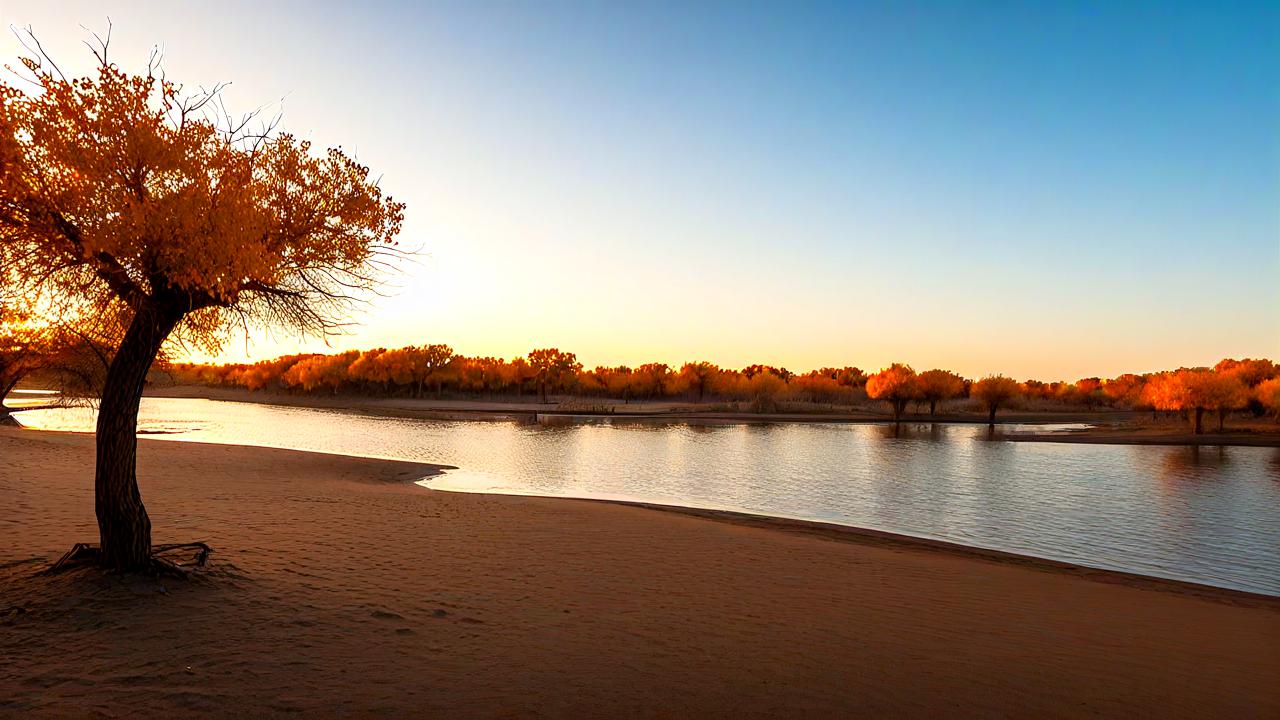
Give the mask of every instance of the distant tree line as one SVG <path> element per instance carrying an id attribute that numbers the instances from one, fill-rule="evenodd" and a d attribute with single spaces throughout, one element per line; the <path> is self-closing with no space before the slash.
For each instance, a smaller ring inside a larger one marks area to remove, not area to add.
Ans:
<path id="1" fill-rule="evenodd" d="M 1046 407 L 1138 409 L 1185 415 L 1198 434 L 1203 431 L 1203 415 L 1216 413 L 1220 430 L 1228 413 L 1245 409 L 1259 417 L 1269 412 L 1280 418 L 1280 368 L 1268 359 L 1223 360 L 1213 367 L 1188 368 L 1145 374 L 1126 374 L 1110 379 L 1092 377 L 1070 382 L 1017 381 L 999 374 L 972 380 L 941 368 L 918 372 L 899 362 L 870 375 L 855 367 L 831 367 L 800 373 L 762 364 L 731 370 L 706 362 L 690 362 L 677 367 L 661 363 L 584 368 L 574 354 L 553 348 L 539 349 L 511 359 L 459 356 L 446 344 L 326 354 L 291 355 L 252 364 L 169 364 L 173 383 L 292 393 L 351 394 L 384 397 L 455 397 L 478 398 L 566 396 L 620 400 L 679 400 L 695 402 L 748 402 L 751 410 L 767 412 L 778 409 L 780 402 L 853 406 L 871 400 L 884 402 L 897 420 L 914 404 L 932 416 L 948 401 L 965 400 L 982 408 L 993 423 L 998 411 L 1016 403 Z"/>

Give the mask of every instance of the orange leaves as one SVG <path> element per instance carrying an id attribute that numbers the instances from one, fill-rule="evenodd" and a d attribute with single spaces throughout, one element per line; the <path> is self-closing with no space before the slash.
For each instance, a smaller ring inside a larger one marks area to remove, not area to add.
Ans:
<path id="1" fill-rule="evenodd" d="M 882 399 L 892 402 L 914 399 L 919 396 L 919 387 L 916 374 L 910 366 L 894 362 L 889 368 L 884 369 L 868 378 L 866 388 L 868 396 L 874 399 Z"/>
<path id="2" fill-rule="evenodd" d="M 1232 410 L 1243 406 L 1249 399 L 1249 390 L 1236 374 L 1228 371 L 1186 368 L 1176 371 L 1159 373 L 1149 378 L 1141 394 L 1141 401 L 1157 411 L 1210 410 Z"/>
<path id="3" fill-rule="evenodd" d="M 1253 396 L 1259 402 L 1268 410 L 1280 420 L 1280 377 L 1273 377 L 1258 384 L 1253 390 Z"/>
<path id="4" fill-rule="evenodd" d="M 95 76 L 67 81 L 24 59 L 39 88 L 33 93 L 0 80 L 0 266 L 33 285 L 23 289 L 30 297 L 41 292 L 89 298 L 100 307 L 115 302 L 177 306 L 188 312 L 208 307 L 225 314 L 221 320 L 246 318 L 325 333 L 339 319 L 338 307 L 375 282 L 374 259 L 401 230 L 404 208 L 369 180 L 369 169 L 335 148 L 313 156 L 310 143 L 286 134 L 263 134 L 222 126 L 224 118 L 213 110 L 217 90 L 183 99 L 175 83 L 125 73 L 113 65 L 101 65 Z M 184 324 L 187 339 L 206 339 L 221 323 Z"/>
<path id="5" fill-rule="evenodd" d="M 963 394 L 965 387 L 965 380 L 958 375 L 949 371 L 938 369 L 922 372 L 917 376 L 919 391 L 922 398 L 934 402 L 957 397 Z"/>
<path id="6" fill-rule="evenodd" d="M 1186 389 L 1186 404 L 1192 408 L 1202 408 L 1208 410 L 1232 410 L 1242 407 L 1248 401 L 1248 392 L 1246 387 L 1236 375 L 1214 371 L 1181 371 Z"/>
<path id="7" fill-rule="evenodd" d="M 1012 379 L 1001 375 L 991 375 L 976 381 L 971 388 L 971 396 L 980 399 L 988 408 L 997 407 L 1020 395 L 1020 385 Z"/>
<path id="8" fill-rule="evenodd" d="M 952 371 L 936 369 L 917 374 L 908 366 L 897 363 L 867 378 L 857 367 L 827 368 L 800 374 L 765 365 L 752 365 L 739 370 L 721 368 L 708 362 L 684 363 L 678 371 L 663 363 L 583 369 L 575 355 L 555 348 L 538 349 L 515 359 L 459 356 L 448 345 L 434 344 L 331 356 L 291 356 L 255 365 L 212 369 L 207 366 L 191 366 L 178 370 L 191 382 L 209 382 L 257 388 L 420 396 L 427 386 L 442 394 L 522 396 L 539 391 L 628 400 L 740 401 L 801 402 L 855 406 L 870 398 L 888 403 L 899 416 L 913 400 L 928 403 L 932 415 L 938 402 L 968 396 L 992 413 L 1022 396 L 1034 402 L 1030 409 L 1045 409 L 1045 402 L 1062 409 L 1093 407 L 1095 402 L 1130 408 L 1144 407 L 1164 411 L 1232 411 L 1253 399 L 1280 415 L 1280 379 L 1265 379 L 1251 389 L 1238 377 L 1241 366 L 1275 368 L 1264 361 L 1224 361 L 1215 372 L 1202 368 L 1141 375 L 1122 375 L 1108 381 L 1088 377 L 1075 382 L 1019 382 L 998 374 L 971 383 Z"/>
<path id="9" fill-rule="evenodd" d="M 527 357 L 530 364 L 539 375 L 569 371 L 576 372 L 581 369 L 581 364 L 577 362 L 575 353 L 563 352 L 554 348 L 549 349 L 537 349 L 530 352 Z"/>
<path id="10" fill-rule="evenodd" d="M 1141 393 L 1141 402 L 1158 411 L 1174 411 L 1184 409 L 1187 405 L 1188 394 L 1184 379 L 1185 373 L 1177 372 L 1161 372 L 1149 377 Z"/>

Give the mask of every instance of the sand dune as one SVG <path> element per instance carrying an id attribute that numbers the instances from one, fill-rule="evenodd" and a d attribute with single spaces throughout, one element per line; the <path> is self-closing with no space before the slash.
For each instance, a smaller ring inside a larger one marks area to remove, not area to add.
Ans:
<path id="1" fill-rule="evenodd" d="M 105 716 L 286 716 L 615 717 L 763 716 L 1030 717 L 1280 717 L 1280 602 L 1214 590 L 1198 593 L 1106 575 L 1107 583 L 1037 565 L 974 557 L 920 546 L 795 532 L 598 502 L 440 493 L 407 482 L 433 470 L 427 466 L 254 448 L 142 441 L 140 478 L 159 542 L 204 539 L 216 548 L 210 569 L 190 582 L 105 578 L 86 570 L 48 577 L 35 571 L 75 541 L 94 539 L 91 437 L 0 430 L 0 715 L 28 717 Z"/>

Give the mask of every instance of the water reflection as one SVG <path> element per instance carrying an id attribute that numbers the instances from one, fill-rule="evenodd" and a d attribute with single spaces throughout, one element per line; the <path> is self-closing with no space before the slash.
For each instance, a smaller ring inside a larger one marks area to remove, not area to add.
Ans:
<path id="1" fill-rule="evenodd" d="M 611 498 L 727 509 L 864 526 L 1098 566 L 1280 594 L 1280 481 L 1280 452 L 1267 448 L 1186 448 L 990 441 L 986 425 L 725 424 L 711 425 L 602 418 L 583 423 L 555 421 L 545 423 L 429 421 L 347 414 L 339 411 L 174 399 L 145 399 L 140 413 L 143 430 L 182 430 L 159 439 L 250 444 L 440 463 L 460 467 L 432 483 L 443 488 Z M 22 423 L 53 429 L 92 429 L 91 409 L 21 412 Z"/>
<path id="2" fill-rule="evenodd" d="M 936 423 L 896 423 L 876 425 L 877 433 L 880 437 L 888 439 L 907 439 L 937 441 L 943 439 L 942 426 Z"/>
<path id="3" fill-rule="evenodd" d="M 1230 450 L 1224 446 L 1192 446 L 1161 448 L 1163 454 L 1160 465 L 1162 476 L 1170 480 L 1203 480 L 1219 477 L 1230 464 Z"/>

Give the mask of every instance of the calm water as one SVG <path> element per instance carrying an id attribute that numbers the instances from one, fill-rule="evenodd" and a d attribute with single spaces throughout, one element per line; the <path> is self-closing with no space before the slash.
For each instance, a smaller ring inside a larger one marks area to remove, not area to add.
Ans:
<path id="1" fill-rule="evenodd" d="M 142 429 L 162 439 L 258 445 L 449 464 L 461 468 L 429 483 L 440 489 L 633 499 L 843 523 L 1116 569 L 1280 595 L 1280 450 L 1268 448 L 1203 448 L 1078 445 L 989 441 L 983 426 L 908 425 L 898 438 L 887 425 L 801 424 L 707 426 L 609 422 L 549 425 L 409 420 L 318 410 L 182 399 L 148 399 L 143 402 Z M 24 412 L 17 417 L 29 427 L 91 430 L 92 412 L 73 409 Z"/>

